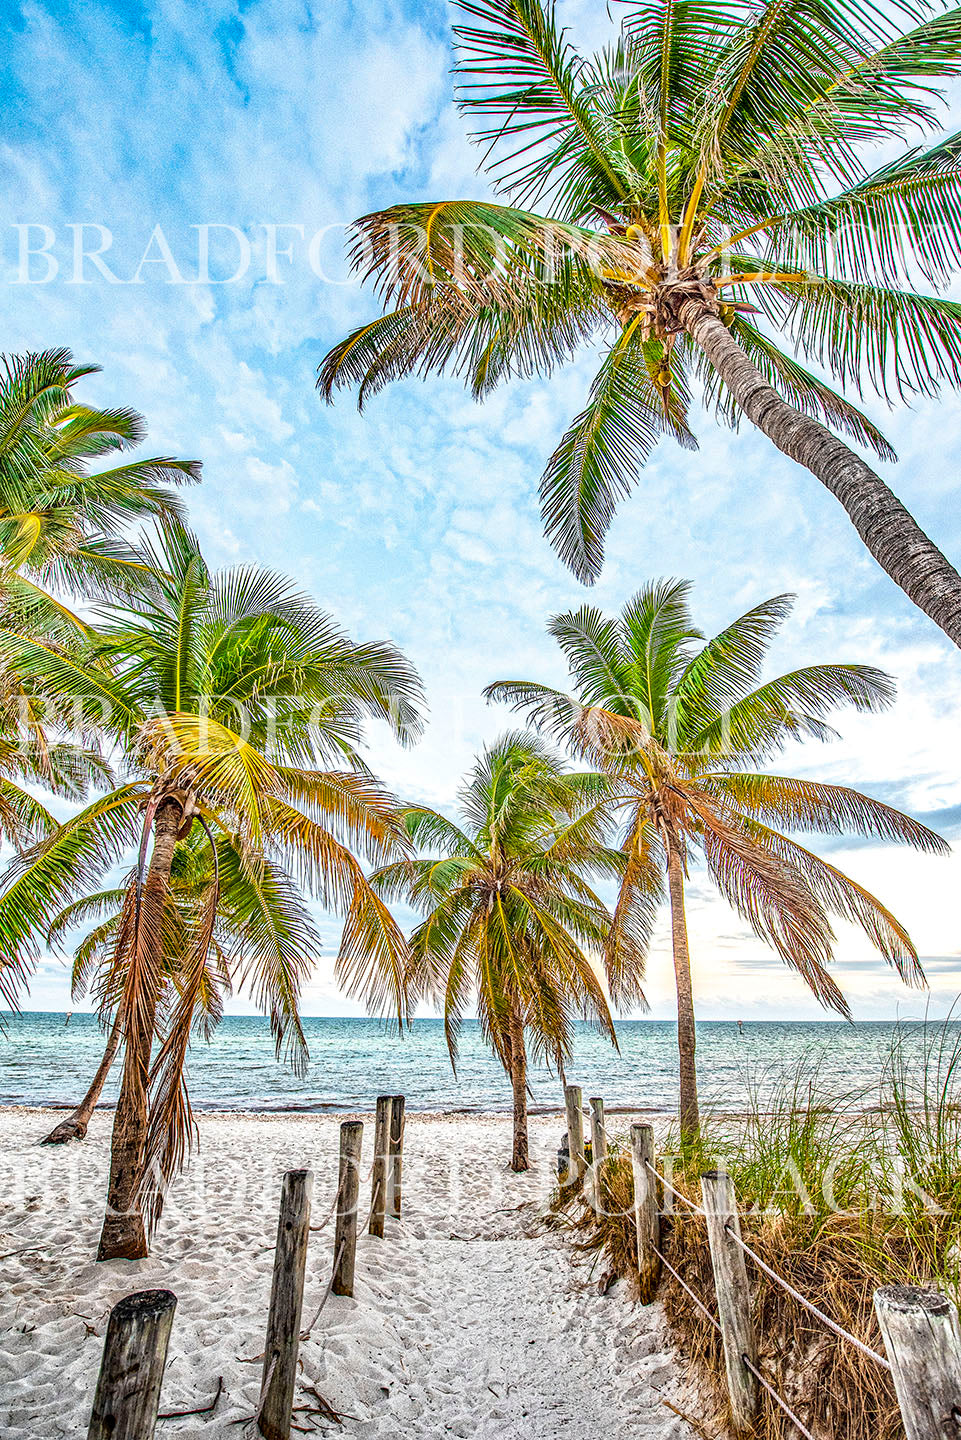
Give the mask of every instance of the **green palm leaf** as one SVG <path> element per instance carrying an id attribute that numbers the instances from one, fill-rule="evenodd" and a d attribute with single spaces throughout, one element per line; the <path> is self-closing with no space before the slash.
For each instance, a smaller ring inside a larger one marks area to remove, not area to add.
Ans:
<path id="1" fill-rule="evenodd" d="M 545 530 L 563 560 L 584 583 L 596 580 L 603 563 L 603 543 L 619 500 L 629 494 L 640 470 L 663 432 L 670 431 L 685 448 L 696 448 L 696 442 L 686 423 L 686 388 L 677 389 L 679 376 L 673 371 L 672 404 L 666 414 L 642 350 L 639 318 L 630 323 L 606 355 L 593 383 L 588 406 L 575 418 L 546 467 L 540 486 L 541 509 Z"/>

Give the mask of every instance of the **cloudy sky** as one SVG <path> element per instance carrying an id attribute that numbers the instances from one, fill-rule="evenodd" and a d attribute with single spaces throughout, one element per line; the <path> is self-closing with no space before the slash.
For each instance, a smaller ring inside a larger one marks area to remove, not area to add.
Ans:
<path id="1" fill-rule="evenodd" d="M 82 391 L 90 402 L 134 405 L 148 417 L 152 452 L 202 458 L 206 481 L 190 498 L 192 520 L 214 565 L 258 561 L 294 575 L 360 639 L 391 637 L 417 662 L 430 696 L 431 725 L 417 749 L 401 753 L 384 733 L 370 736 L 377 768 L 404 797 L 450 808 L 470 757 L 508 721 L 479 698 L 483 684 L 512 675 L 564 684 L 564 670 L 544 630 L 548 615 L 586 598 L 540 536 L 536 479 L 566 422 L 583 404 L 593 365 L 590 354 L 549 382 L 512 384 L 479 407 L 451 380 L 396 385 L 358 416 L 348 397 L 325 409 L 313 390 L 316 365 L 329 345 L 377 307 L 345 274 L 343 223 L 390 202 L 481 196 L 486 188 L 452 101 L 447 16 L 442 0 L 406 5 L 390 0 L 158 0 L 17 5 L 10 0 L 1 50 L 3 350 L 64 346 L 104 368 Z M 710 632 L 764 597 L 792 590 L 798 605 L 771 658 L 778 670 L 825 659 L 873 662 L 898 677 L 898 705 L 883 717 L 841 719 L 842 741 L 789 754 L 782 767 L 862 788 L 920 814 L 950 838 L 961 836 L 958 724 L 961 657 L 871 562 L 836 502 L 759 435 L 723 431 L 705 414 L 695 420 L 701 450 L 693 455 L 663 444 L 615 522 L 594 601 L 613 610 L 652 575 L 690 577 L 698 623 Z M 911 929 L 942 1012 L 961 988 L 960 861 L 834 842 L 830 857 L 879 894 Z M 690 918 L 700 1012 L 705 1018 L 820 1015 L 802 987 L 694 875 Z M 883 474 L 950 557 L 961 558 L 961 400 L 951 395 L 899 412 L 868 403 L 901 455 Z M 840 936 L 837 974 L 861 1017 L 920 1013 L 926 997 L 904 989 L 854 933 Z M 565 0 L 560 11 L 583 43 L 603 40 L 609 24 L 601 0 Z M 54 957 L 42 966 L 30 1003 L 39 1008 L 68 1008 L 66 970 Z M 666 924 L 650 960 L 652 1014 L 671 1014 Z M 335 989 L 328 965 L 307 991 L 307 1013 L 355 1013 Z M 324 922 L 332 955 L 338 926 Z"/>

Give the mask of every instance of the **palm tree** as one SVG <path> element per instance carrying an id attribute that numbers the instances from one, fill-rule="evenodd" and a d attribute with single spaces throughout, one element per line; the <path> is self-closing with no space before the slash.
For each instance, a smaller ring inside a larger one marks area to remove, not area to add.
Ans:
<path id="1" fill-rule="evenodd" d="M 420 684 L 410 666 L 391 645 L 356 645 L 287 580 L 255 567 L 210 574 L 192 536 L 168 527 L 158 546 L 143 545 L 136 556 L 144 577 L 136 607 L 105 606 L 84 654 L 64 653 L 14 631 L 0 631 L 0 661 L 16 669 L 24 685 L 39 693 L 66 696 L 86 724 L 96 725 L 122 758 L 121 781 L 9 866 L 0 900 L 0 954 L 7 979 L 26 976 L 49 917 L 64 905 L 95 890 L 111 867 L 133 852 L 137 858 L 117 929 L 113 961 L 125 1057 L 113 1135 L 107 1207 L 99 1258 L 135 1258 L 146 1253 L 146 1230 L 157 1218 L 163 1185 L 180 1166 L 192 1134 L 183 1076 L 192 1018 L 208 986 L 218 920 L 228 914 L 246 941 L 230 962 L 269 1015 L 278 1047 L 303 1064 L 307 1049 L 298 1014 L 298 993 L 312 963 L 314 930 L 299 884 L 346 914 L 337 973 L 350 991 L 406 1015 L 404 936 L 368 884 L 354 847 L 376 863 L 404 853 L 405 838 L 393 801 L 364 767 L 358 750 L 365 716 L 384 718 L 403 741 L 419 731 Z M 211 853 L 211 876 L 176 942 L 182 956 L 177 1001 L 168 1017 L 159 1010 L 169 941 L 171 876 L 176 850 L 196 826 L 205 833 Z M 151 1066 L 152 1044 L 160 1032 L 162 1044 Z"/>
<path id="2" fill-rule="evenodd" d="M 597 578 L 612 514 L 663 433 L 693 449 L 688 413 L 693 378 L 722 419 L 736 427 L 744 415 L 839 499 L 877 563 L 957 644 L 961 644 L 961 578 L 886 485 L 834 430 L 892 460 L 892 448 L 867 417 L 795 356 L 798 351 L 841 385 L 904 398 L 961 381 L 961 304 L 911 289 L 918 273 L 935 288 L 949 277 L 961 256 L 961 135 L 907 151 L 869 174 L 860 150 L 936 128 L 938 83 L 961 72 L 961 11 L 928 4 L 875 7 L 837 0 L 813 8 L 793 0 L 698 4 L 661 0 L 629 8 L 614 43 L 588 59 L 575 53 L 550 4 L 537 0 L 454 0 L 463 22 L 455 28 L 460 107 L 474 122 L 495 187 L 512 205 L 463 200 L 392 206 L 355 222 L 352 265 L 376 286 L 387 312 L 338 343 L 321 364 L 319 384 L 328 401 L 337 387 L 358 384 L 360 403 L 396 377 L 445 371 L 461 374 L 478 399 L 508 378 L 547 375 L 584 344 L 606 347 L 589 398 L 549 460 L 540 486 L 545 527 L 559 554 L 583 582 Z"/>
<path id="3" fill-rule="evenodd" d="M 79 381 L 99 370 L 98 365 L 76 366 L 66 348 L 0 357 L 0 625 L 67 649 L 83 635 L 84 624 L 57 596 L 75 590 L 88 597 L 121 594 L 138 583 L 141 565 L 124 535 L 130 523 L 151 517 L 161 523 L 177 523 L 182 508 L 168 486 L 199 480 L 200 463 L 163 457 L 131 459 L 91 473 L 91 463 L 118 456 L 144 440 L 144 420 L 131 409 L 96 409 L 78 402 L 74 392 Z M 27 817 L 50 831 L 54 819 L 16 783 L 19 778 L 37 783 L 64 797 L 82 799 L 88 782 L 105 772 L 96 748 L 50 739 L 58 724 L 37 698 L 26 695 L 15 673 L 7 670 L 0 683 L 0 833 L 17 845 L 39 832 L 22 826 Z"/>
<path id="4" fill-rule="evenodd" d="M 116 943 L 130 884 L 134 878 L 131 874 L 124 885 L 86 895 L 64 907 L 47 926 L 46 941 L 49 946 L 61 943 L 81 926 L 94 922 L 73 949 L 71 996 L 74 1003 L 93 993 L 107 1037 L 103 1054 L 83 1099 L 40 1143 L 57 1145 L 83 1139 L 123 1041 L 118 1001 L 124 978 L 116 966 L 127 959 Z M 203 829 L 194 829 L 174 848 L 168 896 L 168 922 L 164 928 L 164 955 L 161 968 L 165 979 L 161 1007 L 174 1004 L 184 952 L 183 938 L 189 934 L 214 882 L 213 857 Z M 222 995 L 230 990 L 232 968 L 242 973 L 248 936 L 243 924 L 232 924 L 231 898 L 222 891 L 211 939 L 207 981 L 197 998 L 208 1038 L 222 1016 Z M 307 919 L 303 931 L 310 944 L 309 958 L 320 957 L 320 939 Z M 279 930 L 284 926 L 283 910 L 278 911 L 273 922 Z M 264 897 L 269 906 L 274 896 L 268 890 Z"/>
<path id="5" fill-rule="evenodd" d="M 533 737 L 510 732 L 481 754 L 461 791 L 461 826 L 427 807 L 413 807 L 404 812 L 407 834 L 428 855 L 386 866 L 372 875 L 371 882 L 383 896 L 402 898 L 427 916 L 410 937 L 412 993 L 428 996 L 442 1006 L 451 1061 L 456 1065 L 457 1041 L 465 1009 L 475 1000 L 482 1032 L 511 1080 L 514 1112 L 512 1170 L 529 1169 L 527 1110 L 528 1047 L 551 1062 L 570 1057 L 575 1015 L 589 1017 L 617 1044 L 605 994 L 586 950 L 604 953 L 612 918 L 587 881 L 592 871 L 616 874 L 622 865 L 617 852 L 605 848 L 607 779 L 597 774 L 565 774 L 553 753 Z"/>
<path id="6" fill-rule="evenodd" d="M 695 1023 L 684 887 L 691 859 L 699 851 L 717 888 L 757 934 L 800 974 L 821 1003 L 847 1016 L 847 1002 L 828 969 L 835 951 L 831 915 L 858 926 L 907 983 L 924 982 L 916 951 L 905 929 L 873 895 L 785 832 L 852 833 L 944 855 L 949 848 L 937 834 L 900 812 L 851 788 L 766 773 L 758 769 L 791 739 L 832 736 L 824 716 L 842 704 L 868 713 L 884 708 L 893 699 L 893 683 L 877 669 L 858 665 L 815 665 L 761 683 L 762 667 L 772 636 L 790 612 L 793 597 L 781 595 L 758 605 L 706 642 L 691 620 L 686 582 L 659 581 L 640 590 L 614 619 L 589 606 L 553 617 L 549 627 L 569 665 L 576 698 L 530 681 L 499 681 L 485 691 L 489 698 L 508 701 L 608 772 L 617 790 L 615 806 L 624 817 L 622 848 L 626 867 L 614 916 L 614 930 L 630 927 L 638 952 L 646 952 L 665 882 L 670 902 L 672 947 L 677 991 L 681 1134 L 695 1136 L 699 1125 L 695 1056 Z"/>
<path id="7" fill-rule="evenodd" d="M 124 537 L 128 525 L 142 520 L 182 520 L 181 506 L 167 486 L 200 479 L 200 462 L 161 457 L 131 459 L 91 473 L 91 463 L 118 456 L 145 439 L 144 419 L 130 408 L 98 409 L 79 403 L 74 394 L 78 381 L 100 370 L 96 365 L 76 366 L 68 349 L 53 349 L 42 352 L 0 357 L 0 576 L 6 605 L 48 599 L 36 586 L 62 591 L 75 588 L 86 595 L 112 595 L 136 582 L 137 558 Z"/>

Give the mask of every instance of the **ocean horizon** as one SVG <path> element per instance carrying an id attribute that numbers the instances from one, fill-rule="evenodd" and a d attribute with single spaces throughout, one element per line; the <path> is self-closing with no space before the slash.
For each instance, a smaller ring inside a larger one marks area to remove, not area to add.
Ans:
<path id="1" fill-rule="evenodd" d="M 190 1098 L 197 1110 L 273 1112 L 370 1112 L 379 1093 L 404 1093 L 410 1110 L 426 1112 L 501 1113 L 511 1110 L 510 1084 L 484 1042 L 476 1019 L 463 1023 L 456 1072 L 451 1069 L 441 1018 L 418 1018 L 402 1037 L 379 1021 L 360 1017 L 303 1017 L 310 1058 L 303 1076 L 277 1056 L 266 1018 L 258 1016 L 227 1016 L 209 1043 L 197 1038 L 191 1049 L 188 1069 Z M 836 1097 L 857 1094 L 864 1106 L 876 1104 L 891 1042 L 899 1031 L 920 1046 L 923 1027 L 920 1022 L 753 1020 L 698 1023 L 699 1084 L 705 1111 L 739 1112 L 765 1099 L 783 1075 L 802 1068 L 817 1087 Z M 29 1105 L 72 1108 L 84 1095 L 102 1054 L 105 1036 L 94 1014 L 62 1012 L 25 1012 L 4 1016 L 0 1043 L 0 1106 Z M 677 1105 L 676 1025 L 669 1021 L 642 1019 L 617 1022 L 618 1051 L 586 1024 L 577 1024 L 573 1060 L 566 1066 L 568 1082 L 582 1085 L 585 1096 L 602 1095 L 608 1108 L 670 1113 Z M 549 1066 L 532 1062 L 529 1075 L 531 1113 L 560 1109 L 563 1097 L 558 1077 Z M 121 1069 L 116 1065 L 103 1092 L 102 1104 L 115 1103 Z"/>

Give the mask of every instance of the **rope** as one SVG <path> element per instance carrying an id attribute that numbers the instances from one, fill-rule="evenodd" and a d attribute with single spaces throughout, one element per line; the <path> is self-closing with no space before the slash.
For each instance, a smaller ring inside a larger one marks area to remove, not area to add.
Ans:
<path id="1" fill-rule="evenodd" d="M 742 1354 L 742 1361 L 751 1372 L 764 1389 L 775 1401 L 784 1413 L 806 1440 L 815 1440 L 815 1438 L 794 1413 L 780 1395 L 745 1354 Z"/>
<path id="2" fill-rule="evenodd" d="M 253 1420 L 259 1423 L 263 1413 L 267 1400 L 269 1387 L 278 1361 L 279 1356 L 276 1351 L 272 1358 L 268 1369 L 263 1381 L 257 1410 Z"/>
<path id="3" fill-rule="evenodd" d="M 329 1281 L 315 1316 L 306 1329 L 301 1331 L 300 1336 L 301 1341 L 305 1340 L 310 1334 L 317 1323 L 332 1291 L 333 1285 L 346 1244 L 346 1238 L 341 1243 L 338 1249 Z"/>
<path id="4" fill-rule="evenodd" d="M 659 1179 L 666 1189 L 674 1196 L 679 1199 L 695 1213 L 704 1217 L 705 1211 L 677 1189 L 658 1171 L 649 1162 L 645 1161 L 645 1165 L 652 1175 Z"/>
<path id="5" fill-rule="evenodd" d="M 788 1418 L 796 1427 L 805 1440 L 815 1440 L 815 1438 L 793 1412 L 777 1391 L 771 1385 L 746 1355 L 742 1355 L 742 1361 L 766 1391 L 777 1403 Z M 654 1243 L 650 1242 L 652 1248 L 666 1268 L 686 1293 L 698 1309 L 716 1330 L 721 1331 L 721 1325 L 691 1288 L 687 1284 Z"/>
<path id="6" fill-rule="evenodd" d="M 746 1244 L 728 1222 L 725 1227 L 726 1232 L 755 1263 L 762 1271 L 779 1284 L 799 1303 L 839 1337 L 846 1340 L 886 1370 L 891 1371 L 890 1362 L 841 1326 L 816 1306 L 762 1260 L 750 1246 Z"/>
<path id="7" fill-rule="evenodd" d="M 673 1267 L 660 1250 L 653 1242 L 649 1242 L 651 1247 L 658 1256 L 663 1264 L 710 1323 L 720 1332 L 721 1328 L 719 1321 L 711 1313 L 700 1299 Z"/>

